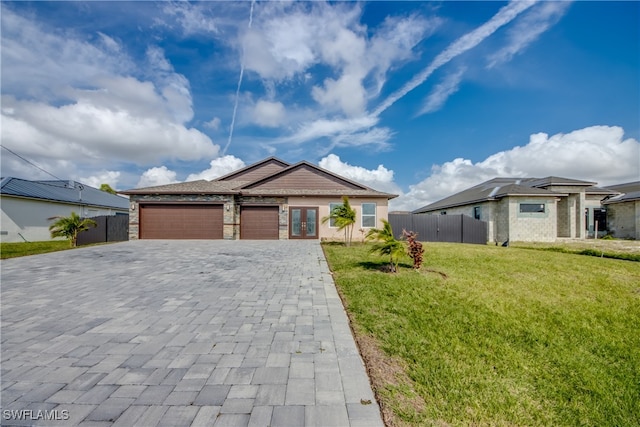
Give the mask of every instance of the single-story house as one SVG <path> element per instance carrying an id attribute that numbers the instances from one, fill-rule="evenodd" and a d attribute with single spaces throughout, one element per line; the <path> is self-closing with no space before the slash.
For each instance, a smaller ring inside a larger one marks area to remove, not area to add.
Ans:
<path id="1" fill-rule="evenodd" d="M 522 241 L 554 241 L 560 238 L 584 239 L 595 236 L 596 230 L 599 236 L 607 234 L 607 209 L 602 203 L 603 199 L 614 197 L 620 193 L 614 189 L 597 187 L 595 182 L 550 176 L 545 178 L 495 178 L 413 211 L 414 214 L 463 214 L 487 222 L 487 242 Z"/>
<path id="2" fill-rule="evenodd" d="M 631 239 L 640 240 L 640 181 L 636 181 L 628 183 L 609 186 L 605 188 L 618 193 L 616 195 L 607 198 L 602 202 L 605 209 L 608 222 L 608 231 L 615 237 L 627 239 Z"/>
<path id="3" fill-rule="evenodd" d="M 306 161 L 290 164 L 275 157 L 271 157 L 211 181 L 203 180 L 127 190 L 122 193 L 130 196 L 129 227 L 130 239 L 308 239 L 341 239 L 345 236 L 329 221 L 323 224 L 321 219 L 329 215 L 334 206 L 342 204 L 341 196 L 347 196 L 357 215 L 354 238 L 358 237 L 358 230 L 381 226 L 381 219 L 387 219 L 388 200 L 398 196 L 378 191 L 323 169 Z"/>
<path id="4" fill-rule="evenodd" d="M 128 214 L 129 202 L 127 198 L 105 192 L 87 185 L 72 181 L 55 180 L 51 181 L 34 181 L 12 177 L 5 177 L 1 179 L 0 190 L 1 211 L 0 234 L 0 241 L 5 242 L 41 241 L 52 240 L 48 229 L 52 222 L 48 219 L 55 216 L 69 216 L 72 211 L 82 217 L 92 217 L 105 215 Z"/>

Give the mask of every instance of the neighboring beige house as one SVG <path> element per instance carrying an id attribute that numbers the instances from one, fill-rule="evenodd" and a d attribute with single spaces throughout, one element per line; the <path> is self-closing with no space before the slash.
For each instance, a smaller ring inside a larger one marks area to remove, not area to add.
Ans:
<path id="1" fill-rule="evenodd" d="M 382 219 L 388 219 L 388 200 L 398 196 L 378 191 L 330 172 L 305 161 L 291 165 L 277 158 L 271 157 L 212 181 L 203 180 L 128 190 L 121 193 L 130 195 L 130 239 L 332 239 L 341 240 L 345 235 L 329 222 L 323 224 L 321 220 L 328 215 L 333 207 L 342 203 L 341 196 L 348 196 L 351 204 L 357 214 L 355 230 L 379 227 Z"/>
<path id="2" fill-rule="evenodd" d="M 464 214 L 487 222 L 487 242 L 520 241 L 532 241 L 551 242 L 561 238 L 583 239 L 594 236 L 597 227 L 599 236 L 607 233 L 606 210 L 601 203 L 603 199 L 620 194 L 614 190 L 596 187 L 594 182 L 550 176 L 545 178 L 495 178 L 414 211 L 413 214 Z"/>
<path id="3" fill-rule="evenodd" d="M 616 192 L 618 194 L 605 200 L 604 199 L 603 204 L 606 209 L 606 215 L 608 223 L 608 229 L 612 236 L 619 238 L 640 240 L 640 181 L 634 182 L 610 186 L 606 188 Z"/>
<path id="4" fill-rule="evenodd" d="M 0 233 L 0 242 L 46 241 L 51 240 L 49 228 L 52 222 L 49 218 L 56 216 L 69 216 L 72 211 L 82 217 L 93 217 L 105 215 L 128 214 L 129 202 L 127 198 L 111 194 L 78 182 L 70 181 L 33 181 L 12 177 L 4 177 L 0 185 L 1 212 Z"/>

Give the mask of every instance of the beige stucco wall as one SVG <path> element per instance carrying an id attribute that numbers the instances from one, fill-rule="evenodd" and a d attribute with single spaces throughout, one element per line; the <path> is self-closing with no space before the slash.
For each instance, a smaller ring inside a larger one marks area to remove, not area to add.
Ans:
<path id="1" fill-rule="evenodd" d="M 343 203 L 340 197 L 331 198 L 323 197 L 288 197 L 288 206 L 309 207 L 318 207 L 319 224 L 319 235 L 320 239 L 333 240 L 344 240 L 344 231 L 339 231 L 335 228 L 329 227 L 329 222 L 322 224 L 321 219 L 328 216 L 330 212 L 330 203 Z M 376 203 L 376 216 L 377 228 L 382 226 L 381 219 L 388 220 L 388 200 L 379 198 L 350 197 L 349 201 L 352 207 L 356 210 L 357 218 L 353 233 L 353 240 L 356 241 L 362 240 L 368 229 L 364 229 L 364 233 L 359 230 L 362 229 L 362 203 Z"/>
<path id="2" fill-rule="evenodd" d="M 50 238 L 49 226 L 53 223 L 47 219 L 56 216 L 68 216 L 73 212 L 83 217 L 92 217 L 106 215 L 115 215 L 117 210 L 115 209 L 79 205 L 12 197 L 2 195 L 0 202 L 2 209 L 0 221 L 0 242 L 9 242 L 40 241 L 59 240 Z"/>
<path id="3" fill-rule="evenodd" d="M 628 201 L 630 202 L 614 203 L 606 205 L 607 213 L 607 219 L 609 232 L 616 238 L 631 239 L 640 240 L 640 201 Z"/>

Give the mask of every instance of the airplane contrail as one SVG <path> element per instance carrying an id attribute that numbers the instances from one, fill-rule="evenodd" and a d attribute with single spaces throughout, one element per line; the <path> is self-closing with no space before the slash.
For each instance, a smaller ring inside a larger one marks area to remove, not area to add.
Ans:
<path id="1" fill-rule="evenodd" d="M 241 60 L 241 64 L 239 78 L 237 86 L 233 111 L 229 134 L 227 143 L 224 148 L 222 152 L 223 157 L 225 155 L 231 143 L 234 129 L 240 91 L 243 78 L 244 70 L 244 52 Z M 248 27 L 250 29 L 252 25 L 253 15 L 255 0 L 252 0 L 250 9 L 250 13 Z"/>
<path id="2" fill-rule="evenodd" d="M 371 114 L 376 117 L 411 91 L 423 83 L 436 70 L 458 56 L 476 46 L 492 34 L 501 27 L 509 23 L 520 14 L 535 4 L 536 0 L 514 0 L 502 8 L 488 21 L 476 29 L 460 37 L 439 54 L 435 58 L 423 71 L 418 74 L 398 90 L 387 97 Z"/>

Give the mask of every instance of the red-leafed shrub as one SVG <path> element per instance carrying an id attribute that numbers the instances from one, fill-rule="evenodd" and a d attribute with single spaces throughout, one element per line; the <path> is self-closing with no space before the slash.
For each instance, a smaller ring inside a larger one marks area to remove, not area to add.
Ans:
<path id="1" fill-rule="evenodd" d="M 417 233 L 413 231 L 407 231 L 403 229 L 403 235 L 406 239 L 408 243 L 408 255 L 412 258 L 413 262 L 413 268 L 417 270 L 421 267 L 423 260 L 424 249 L 421 242 L 417 241 Z"/>

